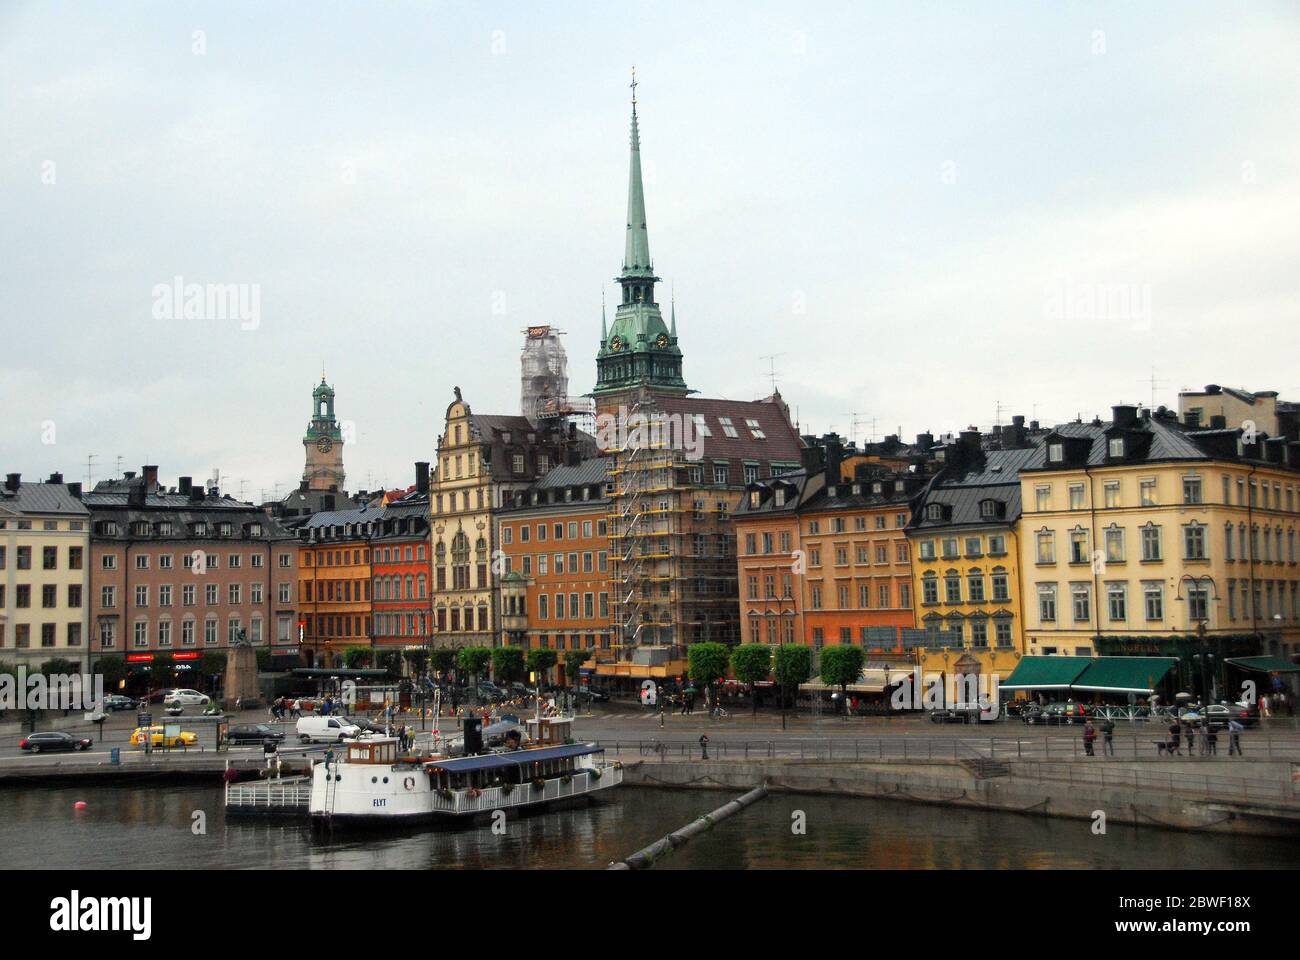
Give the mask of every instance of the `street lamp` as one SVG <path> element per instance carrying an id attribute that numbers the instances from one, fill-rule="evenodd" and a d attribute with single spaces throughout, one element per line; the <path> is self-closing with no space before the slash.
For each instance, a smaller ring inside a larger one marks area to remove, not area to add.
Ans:
<path id="1" fill-rule="evenodd" d="M 1209 726 L 1208 710 L 1212 697 L 1209 663 L 1211 657 L 1207 627 L 1210 599 L 1218 600 L 1217 591 L 1213 578 L 1209 575 L 1196 575 L 1184 574 L 1179 580 L 1176 598 L 1183 601 L 1182 582 L 1187 581 L 1193 585 L 1188 589 L 1189 617 L 1197 621 L 1197 635 L 1200 641 L 1200 661 L 1203 699 L 1202 720 L 1208 732 Z M 1204 584 L 1208 584 L 1213 593 L 1212 597 L 1205 589 Z"/>

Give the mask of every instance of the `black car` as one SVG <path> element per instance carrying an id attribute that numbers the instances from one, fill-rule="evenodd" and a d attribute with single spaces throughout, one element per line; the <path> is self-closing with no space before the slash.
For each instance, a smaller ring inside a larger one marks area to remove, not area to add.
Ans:
<path id="1" fill-rule="evenodd" d="M 263 743 L 268 740 L 281 743 L 285 738 L 285 734 L 266 724 L 242 724 L 231 726 L 226 736 L 226 741 L 233 744 L 242 743 Z"/>
<path id="2" fill-rule="evenodd" d="M 65 732 L 41 732 L 29 734 L 20 741 L 19 748 L 24 751 L 35 753 L 43 752 L 85 750 L 90 748 L 93 742 L 90 738 L 77 737 Z"/>
<path id="3" fill-rule="evenodd" d="M 118 694 L 113 694 L 105 697 L 103 702 L 106 710 L 116 711 L 121 710 L 134 709 L 137 705 L 135 700 L 129 697 Z"/>
<path id="4" fill-rule="evenodd" d="M 610 702 L 610 696 L 602 690 L 592 688 L 580 687 L 574 691 L 579 700 L 586 699 L 595 702 Z"/>

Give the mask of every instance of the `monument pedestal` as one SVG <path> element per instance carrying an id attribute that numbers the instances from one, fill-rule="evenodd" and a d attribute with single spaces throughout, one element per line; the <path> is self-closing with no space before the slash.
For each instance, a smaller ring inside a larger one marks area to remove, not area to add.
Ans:
<path id="1" fill-rule="evenodd" d="M 233 709 L 236 700 L 248 701 L 260 698 L 256 654 L 251 646 L 235 646 L 228 650 L 224 678 L 224 693 L 226 708 Z"/>

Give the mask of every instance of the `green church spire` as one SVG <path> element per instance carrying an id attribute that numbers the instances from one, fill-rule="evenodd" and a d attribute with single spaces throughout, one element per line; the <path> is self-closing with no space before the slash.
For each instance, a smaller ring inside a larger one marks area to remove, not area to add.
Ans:
<path id="1" fill-rule="evenodd" d="M 629 180 L 625 250 L 622 273 L 624 277 L 648 277 L 652 275 L 652 263 L 650 258 L 640 157 L 639 133 L 635 91 L 637 84 L 633 67 L 631 87 L 633 95 L 631 101 L 632 105 Z"/>
<path id="2" fill-rule="evenodd" d="M 641 166 L 635 71 L 633 69 L 629 183 L 625 245 L 622 269 L 618 280 L 622 293 L 612 325 L 607 326 L 602 307 L 602 337 L 597 359 L 598 381 L 593 393 L 598 397 L 620 393 L 634 387 L 644 386 L 662 394 L 681 395 L 689 392 L 682 375 L 682 355 L 678 346 L 675 322 L 671 331 L 664 321 L 655 296 L 655 285 L 660 279 L 655 276 L 649 250 Z"/>

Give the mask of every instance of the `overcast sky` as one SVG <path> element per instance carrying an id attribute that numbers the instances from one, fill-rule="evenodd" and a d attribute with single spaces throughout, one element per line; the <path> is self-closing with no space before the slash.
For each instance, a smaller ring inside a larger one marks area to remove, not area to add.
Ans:
<path id="1" fill-rule="evenodd" d="M 1296 3 L 724 3 L 31 3 L 0 3 L 0 470 L 85 478 L 87 455 L 96 454 L 95 478 L 157 462 L 164 480 L 221 469 L 226 489 L 254 499 L 300 477 L 311 391 L 324 367 L 355 438 L 345 452 L 349 489 L 411 483 L 414 460 L 429 460 L 455 384 L 477 412 L 518 413 L 521 328 L 552 323 L 566 330 L 573 393 L 593 386 L 602 289 L 616 303 L 626 195 L 630 65 L 636 64 L 650 239 L 665 306 L 674 287 L 687 382 L 704 395 L 752 400 L 769 391 L 767 354 L 805 430 L 869 433 L 947 431 L 1020 413 L 1055 422 L 1149 399 L 1175 406 L 1179 388 L 1215 382 L 1300 397 L 1300 6 Z M 245 284 L 260 297 L 257 320 L 166 317 L 155 290 L 179 277 L 194 284 Z"/>

